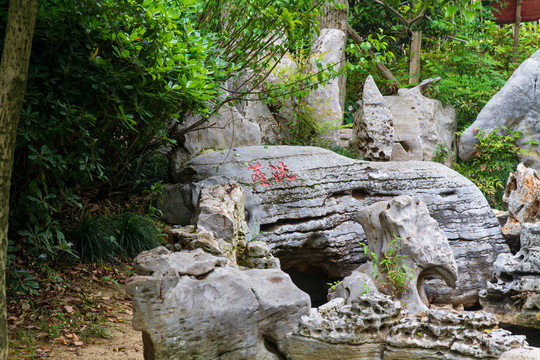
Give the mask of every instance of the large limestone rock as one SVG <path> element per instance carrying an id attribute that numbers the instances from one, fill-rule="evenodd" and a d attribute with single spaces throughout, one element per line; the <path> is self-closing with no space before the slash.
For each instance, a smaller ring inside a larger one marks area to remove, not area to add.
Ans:
<path id="1" fill-rule="evenodd" d="M 422 160 L 433 160 L 435 152 L 438 146 L 445 146 L 448 152 L 446 164 L 450 165 L 455 161 L 457 149 L 455 134 L 457 130 L 457 118 L 454 107 L 448 105 L 443 107 L 441 101 L 428 98 L 424 94 L 428 86 L 433 83 L 439 81 L 440 77 L 433 79 L 427 79 L 414 88 L 409 89 L 403 88 L 398 90 L 398 95 L 407 99 L 411 107 L 417 115 L 417 122 L 419 130 L 418 136 L 421 140 L 422 154 Z M 393 107 L 392 112 L 395 114 L 394 119 L 395 124 L 401 123 L 399 114 L 401 114 L 401 110 Z M 400 137 L 405 133 L 400 132 Z"/>
<path id="2" fill-rule="evenodd" d="M 433 274 L 439 275 L 451 288 L 455 288 L 456 282 L 458 277 L 456 264 L 453 253 L 444 233 L 440 229 L 438 223 L 431 217 L 425 204 L 416 197 L 404 196 L 399 196 L 389 201 L 380 202 L 360 210 L 359 215 L 359 220 L 365 231 L 369 248 L 377 257 L 371 261 L 377 262 L 376 266 L 369 261 L 358 269 L 375 278 L 379 290 L 385 294 L 399 297 L 412 315 L 426 310 L 429 304 L 423 288 L 423 282 L 426 276 Z M 406 274 L 403 280 L 395 274 L 389 277 L 387 272 L 380 270 L 386 267 L 379 263 L 391 254 L 391 270 Z"/>
<path id="3" fill-rule="evenodd" d="M 515 172 L 510 174 L 503 197 L 503 201 L 508 208 L 509 215 L 506 224 L 502 227 L 503 234 L 511 238 L 520 236 L 521 226 L 524 222 L 533 222 L 540 221 L 540 175 L 536 170 L 529 168 L 520 163 Z"/>
<path id="4" fill-rule="evenodd" d="M 310 305 L 309 296 L 301 291 L 293 284 L 288 275 L 277 269 L 253 270 L 241 271 L 234 267 L 227 266 L 225 257 L 215 257 L 200 250 L 185 252 L 171 252 L 162 247 L 140 254 L 135 260 L 135 269 L 138 274 L 127 285 L 127 291 L 133 299 L 134 316 L 133 325 L 135 329 L 143 332 L 145 360 L 193 359 L 248 360 L 280 360 L 288 350 L 287 334 L 294 329 L 302 316 L 309 313 Z"/>
<path id="5" fill-rule="evenodd" d="M 400 303 L 378 292 L 370 292 L 354 299 L 350 304 L 346 304 L 343 298 L 337 298 L 316 309 L 312 309 L 309 316 L 303 316 L 301 321 L 290 337 L 289 354 L 291 360 L 348 359 L 382 359 L 383 352 L 389 328 L 398 323 L 402 315 Z"/>
<path id="6" fill-rule="evenodd" d="M 499 359 L 500 360 L 536 360 L 540 359 L 540 348 L 526 347 L 527 348 L 522 348 L 509 350 L 503 353 Z"/>
<path id="7" fill-rule="evenodd" d="M 393 116 L 384 99 L 377 87 L 371 75 L 369 75 L 365 82 L 362 101 L 363 105 L 354 115 L 353 129 L 354 143 L 357 150 L 366 158 L 372 160 L 389 160 L 392 155 L 392 151 L 394 140 L 394 133 Z"/>
<path id="8" fill-rule="evenodd" d="M 248 230 L 244 215 L 245 193 L 240 185 L 236 184 L 227 183 L 225 184 L 217 184 L 213 186 L 206 186 L 201 188 L 196 208 L 191 222 L 197 227 L 201 227 L 213 233 L 214 237 L 219 243 L 221 248 L 229 258 L 235 259 L 237 249 L 245 246 L 246 240 L 245 236 Z"/>
<path id="9" fill-rule="evenodd" d="M 188 152 L 192 156 L 197 154 L 204 149 L 227 149 L 231 147 L 235 147 L 261 144 L 261 135 L 259 126 L 245 119 L 234 106 L 225 106 L 220 109 L 219 113 L 209 118 L 207 122 L 203 125 L 204 129 L 186 132 L 183 146 Z M 195 116 L 189 118 L 182 126 L 187 127 L 193 124 L 201 118 Z"/>
<path id="10" fill-rule="evenodd" d="M 459 155 L 462 160 L 472 159 L 476 152 L 475 147 L 478 141 L 475 137 L 475 130 L 481 130 L 485 133 L 491 133 L 497 128 L 506 127 L 514 131 L 518 130 L 523 132 L 516 143 L 522 150 L 529 150 L 528 155 L 521 155 L 521 161 L 527 166 L 537 170 L 540 169 L 540 154 L 538 150 L 540 139 L 539 117 L 540 118 L 540 80 L 540 50 L 537 50 L 531 57 L 521 64 L 508 80 L 505 85 L 486 105 L 481 111 L 473 124 L 464 131 L 460 139 L 459 150 Z M 530 144 L 533 140 L 537 145 Z"/>
<path id="11" fill-rule="evenodd" d="M 445 164 L 450 166 L 456 159 L 456 143 L 455 134 L 457 127 L 457 118 L 454 108 L 449 105 L 443 107 L 440 101 L 428 98 L 424 94 L 428 86 L 441 78 L 424 80 L 420 85 L 410 89 L 399 89 L 398 96 L 382 96 L 370 75 L 365 83 L 363 105 L 354 115 L 354 130 L 356 147 L 370 159 L 400 161 L 417 160 L 432 161 L 440 148 L 444 148 L 447 153 Z M 370 147 L 380 147 L 381 151 L 378 157 L 375 151 L 365 151 Z"/>
<path id="12" fill-rule="evenodd" d="M 322 141 L 329 144 L 339 144 L 339 131 L 337 127 L 342 125 L 343 121 L 345 86 L 345 82 L 342 78 L 336 77 L 323 84 L 309 94 L 306 100 L 314 119 L 318 122 L 320 127 L 329 130 L 322 134 L 323 138 Z M 316 64 L 317 61 L 322 64 L 322 69 L 327 69 L 331 64 L 335 71 L 340 71 L 344 65 L 345 55 L 346 33 L 337 29 L 322 29 L 319 37 L 314 43 L 310 51 L 311 71 L 315 73 L 321 70 Z"/>
<path id="13" fill-rule="evenodd" d="M 341 278 L 348 275 L 363 262 L 363 249 L 357 242 L 367 242 L 364 231 L 357 221 L 357 211 L 367 206 L 402 195 L 416 196 L 426 204 L 430 214 L 438 223 L 450 243 L 460 274 L 455 291 L 438 282 L 437 288 L 427 287 L 426 294 L 434 301 L 450 301 L 470 306 L 477 302 L 479 289 L 484 288 L 497 255 L 510 252 L 504 242 L 498 222 L 485 199 L 477 187 L 461 175 L 442 165 L 430 162 L 388 162 L 373 163 L 346 158 L 327 150 L 311 147 L 269 146 L 238 148 L 235 155 L 225 159 L 226 155 L 218 152 L 202 155 L 192 160 L 182 173 L 175 174 L 176 179 L 194 182 L 186 185 L 176 185 L 187 190 L 193 200 L 196 196 L 197 182 L 218 175 L 242 184 L 246 194 L 246 220 L 252 229 L 257 222 L 261 230 L 258 240 L 266 242 L 274 255 L 280 259 L 283 268 L 310 266 L 321 269 L 332 278 Z M 297 176 L 295 181 L 274 182 L 268 164 L 276 165 L 281 161 Z M 270 186 L 254 184 L 251 172 L 244 163 L 253 164 L 258 161 L 272 181 Z M 173 201 L 166 190 L 163 202 Z"/>
<path id="14" fill-rule="evenodd" d="M 499 322 L 492 314 L 485 312 L 459 312 L 442 309 L 431 309 L 422 313 L 402 319 L 400 323 L 390 329 L 384 354 L 384 360 L 433 360 L 498 359 L 501 354 L 513 348 L 522 348 L 528 345 L 523 335 L 516 336 L 505 330 L 497 328 Z"/>
<path id="15" fill-rule="evenodd" d="M 319 29 L 338 29 L 346 33 L 347 31 L 349 9 L 349 5 L 348 0 L 339 0 L 331 2 L 326 1 L 322 4 L 321 9 L 321 16 L 318 17 L 319 23 Z"/>
<path id="16" fill-rule="evenodd" d="M 517 254 L 499 254 L 493 268 L 494 279 L 487 283 L 487 289 L 481 292 L 481 302 L 485 309 L 496 314 L 501 321 L 522 326 L 532 327 L 540 329 L 540 223 L 522 223 L 520 236 L 521 248 Z"/>

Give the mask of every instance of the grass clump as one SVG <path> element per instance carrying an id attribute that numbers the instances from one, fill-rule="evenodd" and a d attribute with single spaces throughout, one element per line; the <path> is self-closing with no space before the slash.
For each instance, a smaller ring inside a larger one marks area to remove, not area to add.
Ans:
<path id="1" fill-rule="evenodd" d="M 88 217 L 83 219 L 70 231 L 69 236 L 73 243 L 73 248 L 82 262 L 89 263 L 101 263 L 114 262 L 116 256 L 123 257 L 134 257 L 143 251 L 151 249 L 160 245 L 161 232 L 157 227 L 152 220 L 140 214 L 126 212 L 119 214 L 113 218 L 101 215 Z"/>

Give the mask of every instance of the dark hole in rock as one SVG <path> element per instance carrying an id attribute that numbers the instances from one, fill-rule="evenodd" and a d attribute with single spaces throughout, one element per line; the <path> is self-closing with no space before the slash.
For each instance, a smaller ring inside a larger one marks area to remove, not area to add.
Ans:
<path id="1" fill-rule="evenodd" d="M 477 311 L 482 310 L 482 307 L 479 302 L 476 302 L 476 303 L 470 306 L 464 308 L 465 311 Z"/>
<path id="2" fill-rule="evenodd" d="M 505 241 L 506 243 L 509 247 L 513 255 L 516 255 L 519 250 L 520 250 L 521 246 L 520 237 L 518 236 L 508 235 L 505 237 Z"/>
<path id="3" fill-rule="evenodd" d="M 533 328 L 510 324 L 501 322 L 499 323 L 499 327 L 509 331 L 516 335 L 525 335 L 527 340 L 530 346 L 536 347 L 540 347 L 540 329 Z"/>
<path id="4" fill-rule="evenodd" d="M 286 268 L 288 269 L 281 269 L 288 274 L 295 285 L 310 296 L 312 307 L 318 307 L 328 302 L 327 298 L 328 290 L 330 287 L 329 283 L 333 283 L 337 279 L 331 279 L 324 273 L 322 269 L 304 263 L 302 264 L 298 264 L 294 267 Z"/>
<path id="5" fill-rule="evenodd" d="M 409 154 L 411 154 L 411 148 L 407 142 L 405 141 L 399 141 L 399 144 L 403 147 L 404 151 L 408 153 Z"/>
<path id="6" fill-rule="evenodd" d="M 277 355 L 278 359 L 281 360 L 285 360 L 286 358 L 279 350 L 277 345 L 275 341 L 267 336 L 263 336 L 264 344 L 265 348 L 271 353 Z"/>

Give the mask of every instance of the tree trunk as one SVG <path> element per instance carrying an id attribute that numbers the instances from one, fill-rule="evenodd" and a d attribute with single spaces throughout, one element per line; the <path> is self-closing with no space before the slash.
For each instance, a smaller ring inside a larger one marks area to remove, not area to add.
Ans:
<path id="1" fill-rule="evenodd" d="M 517 0 L 516 5 L 515 21 L 514 28 L 514 38 L 513 51 L 513 55 L 512 62 L 514 63 L 517 61 L 516 56 L 519 44 L 519 33 L 521 22 L 521 11 L 523 0 Z"/>
<path id="2" fill-rule="evenodd" d="M 25 94 L 29 60 L 38 4 L 38 0 L 10 0 L 9 7 L 6 34 L 0 66 L 0 210 L 0 360 L 6 360 L 8 356 L 6 279 L 7 244 L 8 234 L 9 197 L 9 192 L 15 146 L 16 134 L 21 110 Z"/>
<path id="3" fill-rule="evenodd" d="M 421 51 L 422 35 L 422 31 L 413 31 L 412 36 L 410 49 L 409 66 L 409 84 L 415 83 L 419 83 L 420 77 L 420 71 Z"/>

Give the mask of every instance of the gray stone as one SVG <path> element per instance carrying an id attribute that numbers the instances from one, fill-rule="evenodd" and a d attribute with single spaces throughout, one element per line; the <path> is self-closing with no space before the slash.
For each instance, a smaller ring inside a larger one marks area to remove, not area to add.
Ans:
<path id="1" fill-rule="evenodd" d="M 319 23 L 319 29 L 338 29 L 346 33 L 347 32 L 349 5 L 347 0 L 337 0 L 330 4 L 328 0 L 324 2 L 321 7 L 321 16 L 318 17 Z"/>
<path id="2" fill-rule="evenodd" d="M 377 288 L 371 277 L 368 275 L 355 269 L 352 274 L 346 277 L 332 288 L 328 289 L 328 300 L 332 300 L 338 298 L 344 299 L 346 304 L 350 305 L 354 299 L 370 292 L 378 292 Z"/>
<path id="3" fill-rule="evenodd" d="M 247 225 L 244 218 L 245 193 L 240 185 L 235 183 L 227 183 L 202 187 L 199 194 L 199 198 L 196 206 L 192 221 L 196 228 L 201 227 L 211 232 L 223 250 L 231 260 L 236 259 L 236 252 L 239 247 L 244 247 L 246 242 L 245 236 L 248 231 Z"/>
<path id="4" fill-rule="evenodd" d="M 365 231 L 369 248 L 376 256 L 377 266 L 375 267 L 370 263 L 364 265 L 358 270 L 364 270 L 374 278 L 379 291 L 395 297 L 399 297 L 412 315 L 427 310 L 428 301 L 423 288 L 423 282 L 426 276 L 435 274 L 440 276 L 450 288 L 455 288 L 458 275 L 458 269 L 451 249 L 445 234 L 441 231 L 437 222 L 431 217 L 425 204 L 416 197 L 406 196 L 398 196 L 391 200 L 375 204 L 359 210 L 359 220 Z M 402 284 L 400 280 L 394 280 L 377 264 L 384 259 L 389 260 L 393 270 L 406 274 Z"/>
<path id="5" fill-rule="evenodd" d="M 499 359 L 500 360 L 536 360 L 540 359 L 540 348 L 527 347 L 527 348 L 512 349 L 503 353 Z"/>
<path id="6" fill-rule="evenodd" d="M 344 157 L 327 150 L 311 147 L 255 147 L 237 148 L 236 156 L 225 159 L 225 155 L 218 152 L 202 155 L 192 160 L 183 173 L 175 174 L 176 178 L 196 182 L 219 175 L 241 183 L 247 195 L 246 200 L 247 221 L 250 227 L 258 218 L 262 233 L 257 238 L 269 245 L 274 256 L 279 258 L 284 269 L 301 266 L 305 264 L 321 269 L 331 278 L 342 278 L 348 275 L 363 262 L 363 249 L 357 242 L 366 242 L 365 232 L 357 221 L 357 211 L 364 207 L 401 195 L 416 196 L 426 204 L 430 214 L 437 222 L 449 241 L 454 254 L 460 275 L 454 291 L 446 287 L 440 282 L 426 288 L 426 292 L 431 301 L 461 303 L 469 307 L 477 303 L 479 290 L 483 288 L 491 273 L 493 263 L 499 253 L 509 253 L 508 247 L 503 240 L 499 224 L 483 195 L 474 184 L 459 174 L 443 165 L 431 162 L 390 162 L 367 162 Z M 263 170 L 270 176 L 268 164 L 277 165 L 280 160 L 298 177 L 293 181 L 271 182 L 271 187 L 253 183 L 252 172 L 244 163 L 253 163 L 260 161 Z M 216 165 L 220 169 L 216 175 Z"/>
<path id="7" fill-rule="evenodd" d="M 423 313 L 402 319 L 400 324 L 392 327 L 387 338 L 387 345 L 384 352 L 384 360 L 411 360 L 428 359 L 432 360 L 439 359 L 452 360 L 457 359 L 461 360 L 468 359 L 496 359 L 505 351 L 526 346 L 525 336 L 516 336 L 503 329 L 497 329 L 498 321 L 492 314 L 485 312 L 460 312 L 445 310 L 428 310 Z"/>
<path id="8" fill-rule="evenodd" d="M 184 148 L 188 151 L 191 156 L 195 155 L 205 149 L 227 149 L 235 147 L 261 144 L 261 135 L 259 125 L 255 124 L 244 119 L 234 106 L 225 106 L 220 109 L 218 114 L 209 118 L 207 122 L 203 125 L 204 129 L 189 132 L 185 134 Z M 189 126 L 200 120 L 200 117 L 194 116 L 187 119 L 183 125 L 183 129 Z"/>
<path id="9" fill-rule="evenodd" d="M 521 247 L 518 253 L 514 255 L 508 254 L 500 254 L 493 266 L 494 279 L 488 281 L 486 290 L 481 292 L 481 302 L 485 309 L 496 314 L 501 321 L 517 325 L 531 327 L 540 329 L 540 222 L 538 223 L 522 223 L 520 236 Z"/>
<path id="10" fill-rule="evenodd" d="M 321 85 L 315 90 L 311 91 L 306 100 L 314 120 L 316 120 L 320 128 L 327 129 L 322 135 L 321 141 L 330 145 L 337 145 L 339 142 L 339 131 L 338 126 L 342 125 L 343 121 L 344 104 L 345 88 L 345 82 L 342 78 L 336 77 Z M 315 73 L 321 70 L 315 63 L 318 61 L 322 64 L 322 69 L 327 69 L 332 65 L 335 71 L 340 71 L 345 64 L 345 53 L 346 35 L 343 31 L 336 29 L 324 29 L 320 31 L 320 36 L 314 43 L 310 51 L 311 72 Z"/>
<path id="11" fill-rule="evenodd" d="M 269 246 L 265 243 L 260 241 L 251 241 L 247 243 L 245 248 L 241 254 L 239 254 L 238 261 L 239 265 L 245 266 L 250 268 L 263 269 L 273 268 L 280 269 L 280 264 L 279 259 L 276 258 L 271 254 Z"/>
<path id="12" fill-rule="evenodd" d="M 180 275 L 197 276 L 204 276 L 211 272 L 217 267 L 223 267 L 228 261 L 222 257 L 216 257 L 206 253 L 201 249 L 197 249 L 193 251 L 177 252 L 172 252 L 163 247 L 159 247 L 154 249 L 144 252 L 137 256 L 134 261 L 134 269 L 137 274 L 143 275 L 164 274 L 172 269 Z"/>
<path id="13" fill-rule="evenodd" d="M 390 327 L 398 323 L 401 317 L 401 304 L 397 301 L 392 301 L 391 298 L 378 292 L 370 292 L 352 300 L 351 304 L 346 304 L 343 298 L 337 298 L 322 306 L 317 309 L 312 309 L 309 316 L 303 316 L 300 323 L 290 336 L 289 354 L 290 360 L 332 359 L 381 359 L 385 341 Z"/>
<path id="14" fill-rule="evenodd" d="M 251 101 L 247 101 L 240 112 L 245 120 L 246 120 L 259 125 L 261 136 L 261 144 L 278 145 L 281 143 L 281 137 L 280 124 L 274 117 L 270 111 L 266 103 L 260 100 L 253 100 Z"/>
<path id="15" fill-rule="evenodd" d="M 242 271 L 230 266 L 216 266 L 205 274 L 189 276 L 183 272 L 183 268 L 197 268 L 197 253 L 215 263 L 221 263 L 225 259 L 200 252 L 171 253 L 155 249 L 137 256 L 136 262 L 144 269 L 154 267 L 144 262 L 149 258 L 155 265 L 157 257 L 162 267 L 150 275 L 135 275 L 127 285 L 127 291 L 133 299 L 134 316 L 133 327 L 143 333 L 146 360 L 186 359 L 255 360 L 280 360 L 287 352 L 287 334 L 293 330 L 302 316 L 309 313 L 310 303 L 309 296 L 296 288 L 286 273 L 276 269 Z M 177 260 L 184 255 L 183 262 Z"/>
<path id="16" fill-rule="evenodd" d="M 429 85 L 440 80 L 439 77 L 434 79 L 427 79 L 414 88 L 409 89 L 403 88 L 398 90 L 398 95 L 409 99 L 417 115 L 419 129 L 421 129 L 419 135 L 421 139 L 423 153 L 422 160 L 433 160 L 434 154 L 437 146 L 445 145 L 449 153 L 445 164 L 450 165 L 455 161 L 456 155 L 456 142 L 455 133 L 457 130 L 457 118 L 454 107 L 448 105 L 444 108 L 441 102 L 424 96 L 425 91 Z"/>
<path id="17" fill-rule="evenodd" d="M 419 125 L 418 117 L 414 109 L 415 105 L 412 104 L 409 98 L 400 96 L 385 96 L 384 99 L 393 116 L 394 134 L 394 140 L 391 155 L 391 161 L 423 160 L 422 135 L 423 130 Z"/>
<path id="18" fill-rule="evenodd" d="M 184 227 L 169 229 L 167 233 L 169 238 L 169 244 L 168 248 L 173 251 L 192 250 L 201 249 L 206 252 L 215 255 L 225 255 L 223 250 L 215 239 L 213 233 L 200 226 L 189 225 Z"/>
<path id="19" fill-rule="evenodd" d="M 522 131 L 522 135 L 517 139 L 516 144 L 523 150 L 527 150 L 529 154 L 520 154 L 520 161 L 527 166 L 537 170 L 540 170 L 540 154 L 537 149 L 540 142 L 540 128 L 538 119 L 540 115 L 540 88 L 538 84 L 540 77 L 540 50 L 537 50 L 530 58 L 523 62 L 507 81 L 505 85 L 486 105 L 479 113 L 474 123 L 464 131 L 460 138 L 459 155 L 462 160 L 472 159 L 476 152 L 475 147 L 479 141 L 475 138 L 475 131 L 480 130 L 487 134 L 492 132 L 497 128 L 506 127 L 513 131 Z"/>
<path id="20" fill-rule="evenodd" d="M 366 158 L 372 160 L 388 160 L 391 158 L 394 141 L 394 133 L 393 116 L 384 99 L 370 74 L 364 83 L 363 96 L 363 106 L 354 115 L 353 128 L 355 148 Z"/>
<path id="21" fill-rule="evenodd" d="M 515 172 L 510 174 L 503 197 L 503 201 L 507 207 L 509 214 L 508 219 L 502 230 L 506 236 L 519 236 L 521 229 L 521 224 L 525 222 L 533 222 L 540 221 L 540 175 L 536 170 L 529 168 L 520 163 Z"/>

